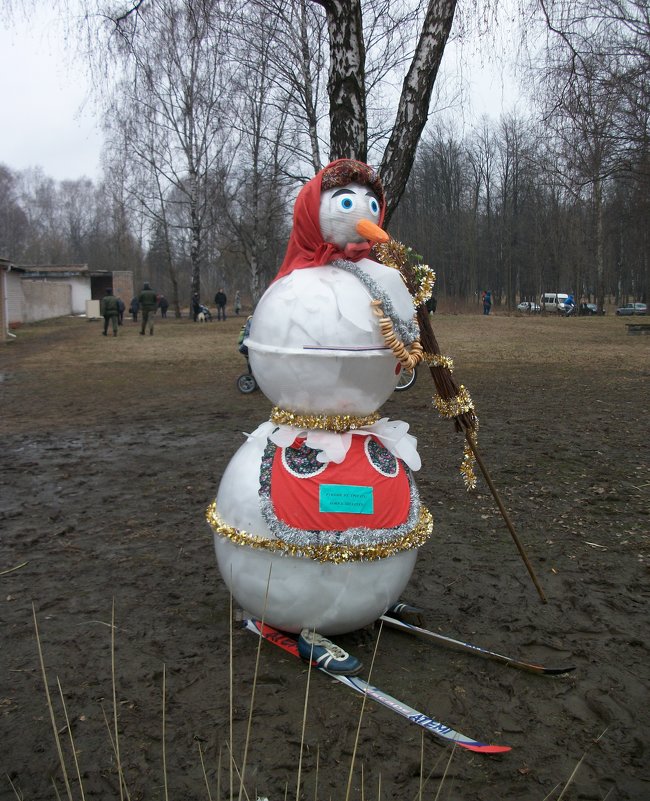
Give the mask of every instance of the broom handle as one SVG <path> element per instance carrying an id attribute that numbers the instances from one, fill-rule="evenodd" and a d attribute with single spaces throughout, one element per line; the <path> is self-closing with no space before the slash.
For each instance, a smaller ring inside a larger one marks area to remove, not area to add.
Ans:
<path id="1" fill-rule="evenodd" d="M 472 452 L 506 524 L 543 603 L 547 603 L 547 600 L 523 546 L 516 532 L 513 524 L 494 484 L 487 468 L 477 448 L 476 443 L 471 435 L 476 422 L 472 411 L 459 415 L 454 420 L 458 432 L 463 431 L 467 442 Z M 441 353 L 428 314 L 423 306 L 419 306 L 417 316 L 423 342 L 426 351 L 436 354 Z M 430 371 L 439 393 L 444 396 L 444 390 L 443 386 L 438 387 L 436 376 L 438 372 L 437 368 L 430 367 Z M 452 379 L 452 386 L 457 390 Z"/>
<path id="2" fill-rule="evenodd" d="M 467 442 L 472 452 L 506 524 L 543 603 L 547 603 L 546 597 L 537 578 L 523 546 L 516 532 L 512 522 L 478 450 L 476 444 L 471 435 L 476 423 L 472 410 L 467 413 L 461 414 L 454 418 L 457 431 L 463 431 Z M 417 309 L 417 319 L 420 331 L 420 338 L 425 352 L 440 355 L 440 349 L 434 333 L 429 316 L 423 303 Z M 415 290 L 416 282 L 413 270 L 407 259 L 399 268 L 408 289 L 412 296 L 416 294 Z M 438 391 L 443 397 L 447 397 L 442 386 L 439 388 L 433 366 L 430 366 L 431 375 Z M 451 378 L 451 387 L 457 392 L 457 388 Z"/>
<path id="3" fill-rule="evenodd" d="M 469 431 L 465 428 L 465 438 L 472 452 L 506 524 L 525 565 L 543 603 L 547 603 L 547 599 L 537 577 L 523 546 L 516 532 L 513 524 L 487 469 L 472 437 Z"/>

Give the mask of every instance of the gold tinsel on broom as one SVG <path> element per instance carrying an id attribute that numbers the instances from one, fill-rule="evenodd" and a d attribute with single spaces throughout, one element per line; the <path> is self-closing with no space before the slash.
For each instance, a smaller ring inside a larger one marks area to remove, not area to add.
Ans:
<path id="1" fill-rule="evenodd" d="M 388 242 L 374 246 L 379 262 L 399 270 L 409 291 L 412 296 L 420 332 L 420 342 L 424 351 L 423 359 L 428 365 L 437 391 L 433 398 L 433 402 L 441 416 L 453 420 L 457 432 L 465 434 L 464 452 L 460 470 L 467 489 L 475 489 L 477 481 L 475 471 L 476 460 L 468 439 L 475 444 L 477 440 L 478 420 L 475 414 L 473 402 L 466 388 L 462 385 L 458 386 L 452 376 L 453 362 L 449 357 L 442 355 L 431 325 L 425 303 L 431 296 L 435 280 L 435 274 L 412 249 L 392 239 Z"/>

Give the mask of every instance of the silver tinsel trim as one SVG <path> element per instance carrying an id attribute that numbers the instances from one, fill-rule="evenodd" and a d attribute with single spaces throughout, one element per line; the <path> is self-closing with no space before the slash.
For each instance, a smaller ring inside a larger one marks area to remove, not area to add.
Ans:
<path id="1" fill-rule="evenodd" d="M 375 281 L 363 271 L 358 269 L 356 263 L 343 259 L 339 259 L 332 262 L 332 266 L 354 275 L 366 288 L 374 300 L 380 300 L 382 309 L 386 316 L 390 318 L 394 329 L 403 343 L 409 345 L 419 338 L 419 327 L 416 318 L 405 321 L 397 315 L 391 299 L 385 290 Z"/>

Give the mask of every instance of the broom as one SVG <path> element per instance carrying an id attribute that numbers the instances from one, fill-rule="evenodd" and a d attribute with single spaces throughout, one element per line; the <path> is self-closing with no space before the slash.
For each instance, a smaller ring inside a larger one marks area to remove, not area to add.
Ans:
<path id="1" fill-rule="evenodd" d="M 420 343 L 423 353 L 422 360 L 427 363 L 436 389 L 434 404 L 442 416 L 452 419 L 456 432 L 463 433 L 465 440 L 463 461 L 460 469 L 468 489 L 476 486 L 474 463 L 478 465 L 543 603 L 547 603 L 546 597 L 524 548 L 479 451 L 477 443 L 478 422 L 470 395 L 463 385 L 458 386 L 452 374 L 453 363 L 451 359 L 442 355 L 434 333 L 425 303 L 431 294 L 436 275 L 408 248 L 393 239 L 385 243 L 376 245 L 375 250 L 380 261 L 399 270 L 410 293 L 413 297 L 420 334 Z"/>

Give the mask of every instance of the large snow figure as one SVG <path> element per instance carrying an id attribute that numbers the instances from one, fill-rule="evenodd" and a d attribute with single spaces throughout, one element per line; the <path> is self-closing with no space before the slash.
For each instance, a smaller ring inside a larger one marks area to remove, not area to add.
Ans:
<path id="1" fill-rule="evenodd" d="M 432 532 L 431 516 L 421 503 L 412 473 L 421 467 L 415 441 L 404 422 L 383 419 L 377 411 L 393 392 L 403 364 L 415 364 L 421 355 L 412 299 L 398 271 L 368 259 L 372 243 L 388 239 L 381 226 L 385 206 L 382 187 L 373 169 L 354 160 L 337 160 L 322 170 L 300 191 L 294 209 L 293 228 L 283 266 L 256 308 L 247 344 L 252 370 L 262 391 L 274 404 L 270 420 L 261 424 L 238 450 L 225 471 L 214 503 L 208 511 L 220 570 L 236 601 L 248 612 L 283 630 L 300 633 L 301 654 L 323 659 L 329 670 L 357 673 L 361 663 L 319 635 L 348 632 L 373 622 L 399 599 L 412 573 L 418 550 Z"/>

